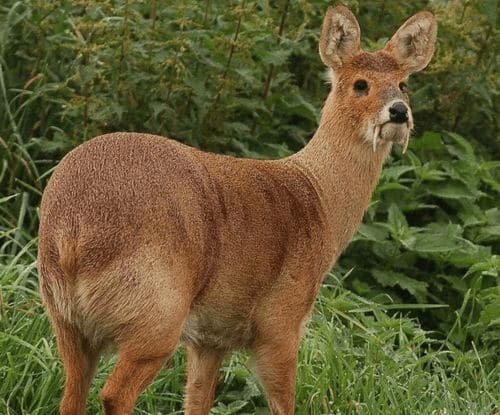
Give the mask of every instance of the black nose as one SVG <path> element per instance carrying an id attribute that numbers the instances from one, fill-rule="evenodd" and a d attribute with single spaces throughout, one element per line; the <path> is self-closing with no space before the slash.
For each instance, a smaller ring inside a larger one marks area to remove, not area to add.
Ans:
<path id="1" fill-rule="evenodd" d="M 408 108 L 405 103 L 404 103 L 400 101 L 395 103 L 389 108 L 390 118 L 391 121 L 397 123 L 403 123 L 407 121 L 408 121 Z"/>

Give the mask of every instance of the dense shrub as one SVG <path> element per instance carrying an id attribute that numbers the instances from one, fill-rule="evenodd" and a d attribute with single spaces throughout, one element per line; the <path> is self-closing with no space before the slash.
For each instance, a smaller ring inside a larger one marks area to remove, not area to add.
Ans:
<path id="1" fill-rule="evenodd" d="M 302 147 L 313 134 L 327 89 L 325 70 L 317 54 L 318 32 L 327 3 L 285 0 L 281 2 L 261 1 L 223 2 L 201 1 L 166 2 L 84 1 L 62 2 L 38 0 L 21 1 L 5 0 L 0 9 L 0 255 L 21 253 L 36 234 L 38 205 L 43 187 L 55 164 L 67 151 L 96 134 L 120 130 L 150 132 L 166 135 L 203 149 L 252 157 L 281 157 Z M 404 158 L 397 152 L 388 163 L 363 226 L 340 262 L 339 271 L 353 269 L 345 283 L 359 293 L 382 302 L 395 301 L 444 304 L 449 308 L 431 309 L 418 314 L 425 326 L 446 334 L 459 345 L 468 346 L 470 339 L 498 346 L 500 305 L 499 281 L 500 223 L 500 192 L 498 122 L 498 39 L 496 2 L 470 1 L 429 2 L 421 0 L 407 4 L 400 2 L 347 2 L 358 15 L 367 50 L 378 49 L 406 18 L 421 8 L 431 7 L 440 20 L 438 52 L 428 70 L 411 81 L 417 136 Z"/>

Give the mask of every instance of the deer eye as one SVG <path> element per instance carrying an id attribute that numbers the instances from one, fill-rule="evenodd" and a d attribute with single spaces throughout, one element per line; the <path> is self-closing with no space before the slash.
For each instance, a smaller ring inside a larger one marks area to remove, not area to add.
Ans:
<path id="1" fill-rule="evenodd" d="M 358 92 L 364 92 L 368 91 L 368 85 L 367 81 L 363 80 L 356 80 L 354 84 L 354 90 Z"/>
<path id="2" fill-rule="evenodd" d="M 409 88 L 407 84 L 405 82 L 401 82 L 399 85 L 399 89 L 404 93 L 408 93 L 409 92 Z"/>

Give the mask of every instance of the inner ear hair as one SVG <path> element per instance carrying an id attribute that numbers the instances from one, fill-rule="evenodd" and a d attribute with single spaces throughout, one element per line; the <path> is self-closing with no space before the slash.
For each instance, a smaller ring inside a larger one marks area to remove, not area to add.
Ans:
<path id="1" fill-rule="evenodd" d="M 437 35 L 437 23 L 433 14 L 429 12 L 425 11 L 416 14 L 410 18 L 402 25 L 391 39 L 385 48 L 385 50 L 396 58 L 403 68 L 411 72 L 419 71 L 425 68 L 430 61 L 434 52 Z"/>
<path id="2" fill-rule="evenodd" d="M 359 25 L 355 17 L 346 6 L 341 5 L 328 9 L 325 16 L 322 29 L 319 47 L 320 55 L 323 62 L 335 70 L 341 67 L 348 60 L 360 51 L 360 30 Z"/>

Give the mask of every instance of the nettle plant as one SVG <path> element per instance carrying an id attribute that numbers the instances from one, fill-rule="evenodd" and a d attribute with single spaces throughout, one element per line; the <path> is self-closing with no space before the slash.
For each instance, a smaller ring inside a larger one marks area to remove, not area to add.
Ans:
<path id="1" fill-rule="evenodd" d="M 21 2 L 6 0 L 0 7 L 0 255 L 26 253 L 39 225 L 36 207 L 52 167 L 72 148 L 98 133 L 121 130 L 159 133 L 207 150 L 261 158 L 281 157 L 301 148 L 312 135 L 326 91 L 326 76 L 319 76 L 323 66 L 317 54 L 318 29 L 324 8 L 324 2 L 284 2 L 277 5 L 248 0 L 227 5 L 211 1 L 186 1 L 163 7 L 157 0 L 148 4 L 102 1 L 73 2 L 62 5 L 40 0 Z M 496 51 L 493 40 L 497 35 L 494 2 L 471 1 L 429 5 L 438 16 L 439 30 L 437 54 L 426 72 L 418 75 L 409 84 L 418 137 L 403 157 L 397 155 L 383 174 L 374 200 L 352 247 L 343 255 L 340 271 L 355 267 L 344 284 L 367 297 L 386 292 L 396 301 L 443 303 L 451 307 L 419 313 L 426 325 L 447 331 L 455 325 L 450 337 L 459 342 L 472 338 L 493 336 L 494 305 L 498 295 L 497 256 L 500 251 L 498 239 L 499 162 L 489 161 L 498 147 L 497 87 L 495 75 Z M 375 50 L 385 43 L 387 34 L 412 13 L 429 6 L 425 0 L 388 6 L 385 1 L 347 2 L 360 18 L 366 50 Z M 430 129 L 457 131 L 465 138 L 449 133 L 423 133 Z M 489 153 L 475 142 L 488 146 Z"/>
<path id="2" fill-rule="evenodd" d="M 499 339 L 497 316 L 500 312 L 500 259 L 498 255 L 500 248 L 500 183 L 496 174 L 500 162 L 486 161 L 475 155 L 473 146 L 465 139 L 457 134 L 427 132 L 422 137 L 414 139 L 406 156 L 384 170 L 372 204 L 357 235 L 340 262 L 339 270 L 344 271 L 353 268 L 346 283 L 360 293 L 387 301 L 385 294 L 389 293 L 391 301 L 443 304 L 450 308 L 428 310 L 419 315 L 426 326 L 447 333 L 448 338 L 465 347 L 471 340 L 491 343 Z"/>

